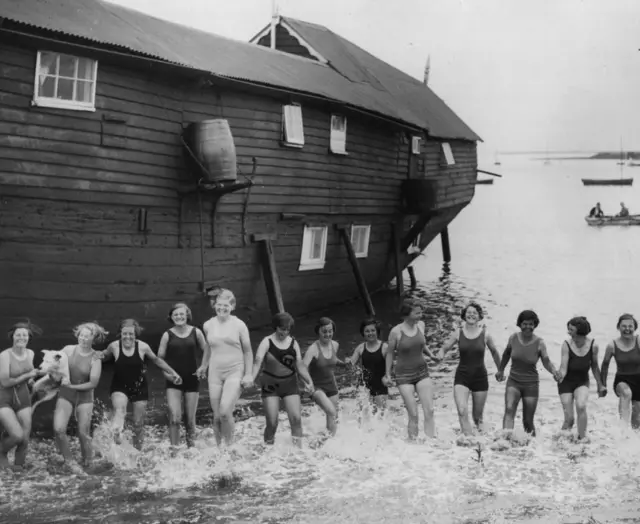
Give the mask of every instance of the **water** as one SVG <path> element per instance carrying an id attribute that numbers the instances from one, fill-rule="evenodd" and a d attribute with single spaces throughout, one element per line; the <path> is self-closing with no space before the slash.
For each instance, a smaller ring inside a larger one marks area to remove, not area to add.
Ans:
<path id="1" fill-rule="evenodd" d="M 364 409 L 363 393 L 353 390 L 353 375 L 341 376 L 342 410 L 338 436 L 323 441 L 324 418 L 315 406 L 305 402 L 303 424 L 307 437 L 303 450 L 291 448 L 286 416 L 282 413 L 275 447 L 262 446 L 263 419 L 256 394 L 241 400 L 237 444 L 223 452 L 214 445 L 204 396 L 198 421 L 201 426 L 196 448 L 171 456 L 164 425 L 161 380 L 152 380 L 154 394 L 146 443 L 140 454 L 128 444 L 113 446 L 106 424 L 98 424 L 93 442 L 102 455 L 97 472 L 86 476 L 59 474 L 59 460 L 49 439 L 35 440 L 27 472 L 0 472 L 0 522 L 48 523 L 55 522 L 277 523 L 382 522 L 433 523 L 575 523 L 636 522 L 640 511 L 640 436 L 618 424 L 616 396 L 598 399 L 592 390 L 589 407 L 590 444 L 579 444 L 559 433 L 562 413 L 554 381 L 541 367 L 541 396 L 536 419 L 539 437 L 530 443 L 518 429 L 519 441 L 509 443 L 500 438 L 504 385 L 491 380 L 486 412 L 487 435 L 479 439 L 480 447 L 457 447 L 458 423 L 451 391 L 455 359 L 430 367 L 437 383 L 436 406 L 437 442 L 406 442 L 406 417 L 396 389 L 383 419 Z M 479 186 L 474 201 L 449 228 L 453 262 L 444 270 L 439 245 L 435 243 L 414 263 L 420 286 L 412 294 L 425 304 L 427 329 L 434 349 L 458 323 L 460 306 L 474 298 L 487 309 L 487 325 L 502 350 L 520 309 L 534 308 L 542 320 L 537 332 L 546 340 L 552 360 L 559 364 L 560 345 L 566 336 L 566 320 L 579 313 L 588 316 L 602 353 L 608 340 L 614 336 L 617 316 L 626 311 L 634 312 L 638 290 L 634 257 L 638 256 L 640 227 L 589 228 L 582 217 L 599 200 L 606 212 L 617 212 L 621 200 L 634 212 L 640 210 L 639 188 L 583 188 L 579 177 L 619 176 L 615 161 L 556 161 L 547 166 L 523 156 L 503 156 L 500 171 L 506 175 L 491 186 Z M 358 303 L 331 312 L 338 324 L 337 338 L 348 353 L 358 340 L 357 326 L 363 310 Z M 393 292 L 376 296 L 375 304 L 382 319 L 395 323 Z M 303 344 L 311 341 L 312 318 L 300 321 L 296 331 Z M 254 344 L 265 333 L 254 333 Z M 490 374 L 496 369 L 486 358 Z"/>

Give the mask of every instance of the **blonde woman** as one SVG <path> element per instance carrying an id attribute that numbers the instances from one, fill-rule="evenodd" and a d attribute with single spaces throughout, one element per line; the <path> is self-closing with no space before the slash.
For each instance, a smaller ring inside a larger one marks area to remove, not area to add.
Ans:
<path id="1" fill-rule="evenodd" d="M 71 416 L 75 411 L 82 458 L 82 465 L 86 467 L 91 465 L 92 455 L 92 450 L 90 428 L 94 405 L 94 390 L 97 386 L 101 375 L 102 363 L 93 348 L 94 342 L 103 342 L 108 334 L 97 322 L 86 322 L 75 327 L 73 332 L 77 339 L 77 344 L 65 346 L 62 350 L 68 358 L 70 379 L 70 384 L 61 386 L 54 413 L 54 430 L 57 446 L 68 467 L 76 469 L 70 449 L 67 434 L 68 424 Z"/>
<path id="2" fill-rule="evenodd" d="M 210 294 L 211 305 L 216 315 L 204 323 L 203 330 L 212 354 L 208 363 L 208 381 L 210 400 L 214 418 L 214 431 L 217 442 L 230 444 L 234 437 L 234 409 L 244 388 L 252 387 L 253 381 L 253 356 L 248 328 L 244 322 L 232 313 L 236 306 L 236 298 L 229 289 L 217 289 Z"/>

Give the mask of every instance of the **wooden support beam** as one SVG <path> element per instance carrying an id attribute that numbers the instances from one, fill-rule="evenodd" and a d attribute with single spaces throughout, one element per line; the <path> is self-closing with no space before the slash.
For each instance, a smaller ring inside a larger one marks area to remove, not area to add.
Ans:
<path id="1" fill-rule="evenodd" d="M 415 275 L 415 271 L 413 266 L 408 266 L 407 269 L 410 279 L 411 285 L 411 289 L 415 289 L 417 286 L 417 280 Z"/>
<path id="2" fill-rule="evenodd" d="M 450 244 L 449 241 L 448 228 L 446 227 L 440 232 L 442 246 L 443 258 L 444 262 L 450 262 L 451 260 Z"/>
<path id="3" fill-rule="evenodd" d="M 434 214 L 431 212 L 426 212 L 418 216 L 418 217 L 414 224 L 401 241 L 400 246 L 401 251 L 406 251 L 412 243 L 422 231 Z"/>
<path id="4" fill-rule="evenodd" d="M 365 306 L 368 316 L 375 316 L 375 311 L 367 288 L 366 283 L 361 271 L 346 228 L 340 227 L 338 229 L 346 249 L 350 263 L 352 267 L 357 284 Z"/>
<path id="5" fill-rule="evenodd" d="M 400 231 L 401 224 L 392 224 L 392 233 L 394 248 L 394 256 L 396 279 L 397 284 L 396 291 L 398 296 L 402 296 L 404 292 L 403 265 L 402 266 L 400 243 L 401 229 Z"/>
<path id="6" fill-rule="evenodd" d="M 279 280 L 276 268 L 276 264 L 273 246 L 271 239 L 267 238 L 261 238 L 258 242 L 260 246 L 260 254 L 263 276 L 267 292 L 270 309 L 272 314 L 281 313 L 285 311 Z"/>

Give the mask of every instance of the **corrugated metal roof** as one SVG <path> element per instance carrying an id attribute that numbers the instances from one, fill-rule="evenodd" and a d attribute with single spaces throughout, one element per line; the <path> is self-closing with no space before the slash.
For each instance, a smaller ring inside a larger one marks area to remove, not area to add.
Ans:
<path id="1" fill-rule="evenodd" d="M 326 42 L 318 41 L 334 59 L 336 70 L 323 64 L 252 44 L 230 39 L 164 20 L 130 9 L 100 0 L 0 0 L 0 17 L 39 28 L 87 39 L 100 44 L 113 45 L 154 58 L 219 75 L 313 94 L 371 111 L 425 129 L 433 136 L 474 140 L 481 139 L 470 129 L 437 97 L 429 89 L 342 38 L 332 34 L 349 54 L 339 59 L 340 51 L 337 43 L 332 47 Z M 384 89 L 366 82 L 350 80 L 364 55 L 377 62 L 374 67 L 364 61 L 357 74 L 373 74 L 383 85 Z M 287 19 L 304 33 L 309 32 L 312 24 Z M 351 59 L 351 74 L 346 73 Z M 384 65 L 391 71 L 384 74 Z"/>

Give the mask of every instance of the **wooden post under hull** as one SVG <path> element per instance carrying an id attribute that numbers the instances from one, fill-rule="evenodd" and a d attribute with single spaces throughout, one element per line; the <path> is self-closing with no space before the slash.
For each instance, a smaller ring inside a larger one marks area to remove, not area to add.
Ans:
<path id="1" fill-rule="evenodd" d="M 440 232 L 442 248 L 443 256 L 443 260 L 447 263 L 451 261 L 450 243 L 449 242 L 448 228 L 446 227 Z"/>
<path id="2" fill-rule="evenodd" d="M 415 289 L 417 286 L 417 280 L 415 275 L 415 271 L 413 266 L 407 266 L 407 270 L 410 278 L 411 285 L 411 289 Z"/>
<path id="3" fill-rule="evenodd" d="M 354 275 L 368 315 L 375 316 L 375 311 L 363 276 L 361 271 L 350 239 L 345 227 L 338 227 L 339 232 L 347 251 L 348 257 L 352 267 Z"/>
<path id="4" fill-rule="evenodd" d="M 277 271 L 275 257 L 271 237 L 267 235 L 254 235 L 253 241 L 259 243 L 261 266 L 270 308 L 272 314 L 281 313 L 285 311 L 282 294 Z"/>
<path id="5" fill-rule="evenodd" d="M 403 296 L 404 292 L 403 268 L 401 258 L 401 233 L 399 224 L 392 224 L 392 231 L 394 251 L 394 258 L 396 278 L 396 284 L 397 282 L 396 291 L 399 296 Z"/>

